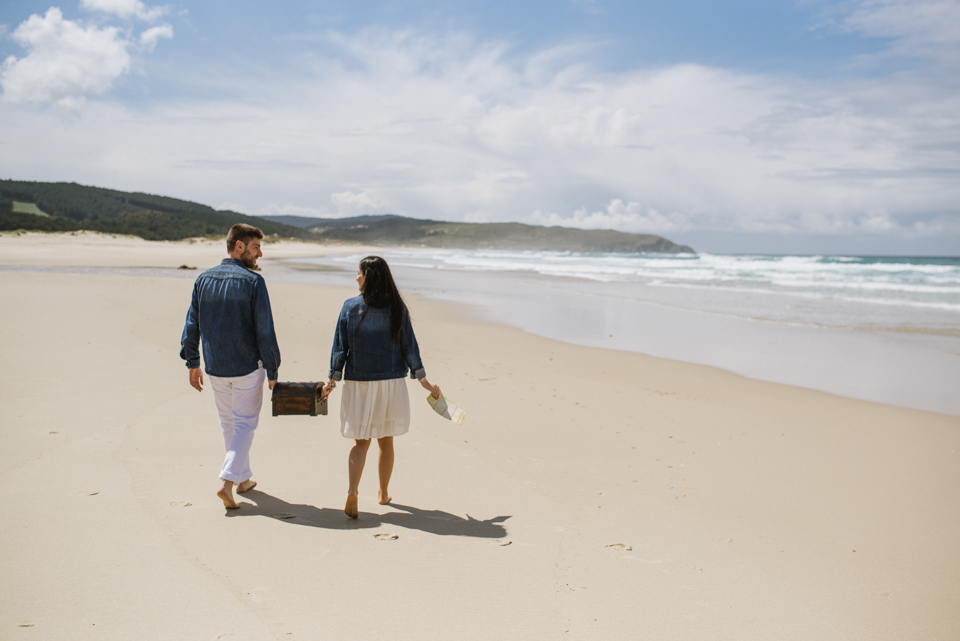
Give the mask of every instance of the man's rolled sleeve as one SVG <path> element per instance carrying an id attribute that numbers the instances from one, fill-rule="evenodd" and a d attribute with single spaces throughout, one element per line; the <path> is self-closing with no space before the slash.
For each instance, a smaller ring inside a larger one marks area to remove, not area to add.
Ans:
<path id="1" fill-rule="evenodd" d="M 272 381 L 277 380 L 281 359 L 275 331 L 271 308 L 266 286 L 262 278 L 258 276 L 255 288 L 254 315 L 256 327 L 256 335 L 260 358 L 268 379 Z"/>
<path id="2" fill-rule="evenodd" d="M 200 338 L 198 287 L 196 283 L 193 290 L 191 305 L 188 310 L 185 323 L 181 339 L 181 348 L 180 357 L 186 361 L 186 366 L 191 369 L 195 369 L 200 367 L 200 354 L 199 350 Z"/>

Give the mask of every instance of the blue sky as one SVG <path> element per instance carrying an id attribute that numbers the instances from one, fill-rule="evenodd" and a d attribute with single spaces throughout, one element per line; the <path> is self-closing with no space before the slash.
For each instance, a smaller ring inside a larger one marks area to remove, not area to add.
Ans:
<path id="1" fill-rule="evenodd" d="M 154 5 L 135 0 L 81 0 L 67 4 L 12 2 L 0 6 L 0 177 L 68 181 L 175 196 L 253 214 L 333 216 L 385 213 L 461 221 L 512 221 L 656 233 L 705 251 L 960 254 L 960 0 L 738 1 L 613 2 L 602 0 L 543 2 L 287 2 L 277 5 L 247 1 Z"/>

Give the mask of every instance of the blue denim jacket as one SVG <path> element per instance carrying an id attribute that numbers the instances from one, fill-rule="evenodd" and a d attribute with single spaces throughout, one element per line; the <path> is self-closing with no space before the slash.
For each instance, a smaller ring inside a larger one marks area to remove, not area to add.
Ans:
<path id="1" fill-rule="evenodd" d="M 277 380 L 280 357 L 266 285 L 263 277 L 246 268 L 241 261 L 231 258 L 224 258 L 220 265 L 202 273 L 196 280 L 182 336 L 180 357 L 187 361 L 187 367 L 196 368 L 200 366 L 199 344 L 202 338 L 203 356 L 206 374 L 222 377 L 244 376 L 258 370 L 261 362 L 269 380 Z"/>
<path id="2" fill-rule="evenodd" d="M 392 343 L 390 325 L 390 309 L 369 307 L 363 301 L 362 295 L 346 300 L 339 315 L 331 353 L 329 378 L 341 381 L 346 366 L 345 379 L 360 381 L 385 380 L 405 377 L 409 369 L 411 378 L 421 379 L 426 375 L 420 357 L 418 344 L 408 315 L 405 316 L 399 343 Z"/>

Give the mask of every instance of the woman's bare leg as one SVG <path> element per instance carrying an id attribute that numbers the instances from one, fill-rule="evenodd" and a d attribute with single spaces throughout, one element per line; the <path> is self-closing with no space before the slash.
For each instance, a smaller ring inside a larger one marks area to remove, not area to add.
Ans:
<path id="1" fill-rule="evenodd" d="M 393 437 L 385 437 L 377 439 L 380 450 L 379 455 L 378 465 L 380 488 L 378 492 L 378 501 L 380 505 L 387 504 L 392 500 L 387 489 L 391 478 L 394 465 L 395 456 L 393 442 Z"/>
<path id="2" fill-rule="evenodd" d="M 364 467 L 367 453 L 370 443 L 370 439 L 355 439 L 355 443 L 350 452 L 348 462 L 349 485 L 347 501 L 345 508 L 345 513 L 352 518 L 358 518 L 358 488 Z"/>

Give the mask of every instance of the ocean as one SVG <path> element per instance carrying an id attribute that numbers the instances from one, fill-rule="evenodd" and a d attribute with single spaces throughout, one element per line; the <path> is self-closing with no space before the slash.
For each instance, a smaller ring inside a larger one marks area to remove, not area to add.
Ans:
<path id="1" fill-rule="evenodd" d="M 489 321 L 515 326 L 531 333 L 581 345 L 635 351 L 661 357 L 718 367 L 752 378 L 801 386 L 856 398 L 960 415 L 960 257 L 800 256 L 700 254 L 684 255 L 475 250 L 385 249 L 380 252 L 389 263 L 402 290 L 456 302 Z M 290 260 L 344 271 L 288 271 L 282 279 L 351 285 L 360 254 Z"/>
<path id="2" fill-rule="evenodd" d="M 637 352 L 663 358 L 716 367 L 754 379 L 804 387 L 853 398 L 960 416 L 960 258 L 848 256 L 686 255 L 385 249 L 377 250 L 388 260 L 398 283 L 414 310 L 420 297 L 450 301 L 474 317 L 553 339 L 584 346 Z M 363 255 L 330 255 L 307 258 L 273 259 L 267 244 L 262 262 L 267 280 L 327 284 L 355 288 L 356 266 Z M 19 270 L 162 277 L 196 278 L 197 272 L 163 268 L 1 266 L 0 271 Z"/>
<path id="3" fill-rule="evenodd" d="M 557 285 L 575 291 L 612 296 L 752 319 L 817 326 L 960 333 L 960 258 L 827 256 L 701 255 L 659 255 L 602 253 L 423 250 L 389 252 L 388 262 L 399 267 L 461 271 L 525 273 L 553 277 Z M 359 256 L 340 257 L 340 264 L 356 262 Z"/>

